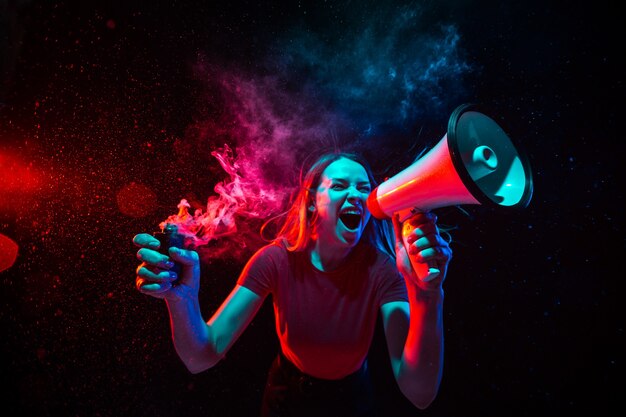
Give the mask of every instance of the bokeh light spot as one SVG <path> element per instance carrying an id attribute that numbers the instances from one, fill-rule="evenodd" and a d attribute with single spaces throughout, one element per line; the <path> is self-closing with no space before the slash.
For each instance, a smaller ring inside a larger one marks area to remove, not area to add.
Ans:
<path id="1" fill-rule="evenodd" d="M 11 267 L 15 262 L 17 257 L 18 249 L 18 245 L 13 240 L 8 237 L 4 235 L 0 234 L 0 272 L 5 270 Z"/>

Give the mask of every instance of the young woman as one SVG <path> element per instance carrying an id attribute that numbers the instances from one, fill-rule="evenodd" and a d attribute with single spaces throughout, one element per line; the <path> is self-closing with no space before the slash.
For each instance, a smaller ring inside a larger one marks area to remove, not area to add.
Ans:
<path id="1" fill-rule="evenodd" d="M 196 251 L 171 248 L 168 257 L 156 251 L 160 243 L 149 234 L 137 234 L 133 240 L 139 246 L 136 285 L 140 292 L 166 300 L 170 316 L 174 343 L 177 353 L 191 372 L 198 373 L 217 364 L 252 320 L 268 295 L 272 297 L 281 351 L 270 369 L 261 412 L 262 416 L 373 416 L 374 408 L 366 358 L 380 311 L 394 376 L 403 394 L 418 408 L 426 408 L 436 396 L 441 379 L 443 360 L 443 283 L 452 254 L 449 244 L 440 236 L 434 213 L 419 213 L 400 225 L 397 216 L 391 222 L 372 219 L 364 203 L 376 184 L 368 164 L 356 154 L 332 153 L 321 156 L 308 171 L 276 238 L 253 255 L 244 268 L 234 289 L 208 321 L 203 319 L 198 300 L 200 265 Z M 442 273 L 429 283 L 422 281 L 411 265 L 424 262 L 435 263 Z M 183 265 L 180 278 L 169 271 L 174 261 Z M 405 244 L 402 236 L 402 226 L 410 230 Z"/>

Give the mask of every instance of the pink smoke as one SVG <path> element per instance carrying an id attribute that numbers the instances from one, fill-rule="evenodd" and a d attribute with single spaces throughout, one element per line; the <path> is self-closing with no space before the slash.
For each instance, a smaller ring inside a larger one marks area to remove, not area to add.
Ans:
<path id="1" fill-rule="evenodd" d="M 186 237 L 187 242 L 190 246 L 197 247 L 205 245 L 214 240 L 238 232 L 237 218 L 262 219 L 274 213 L 281 204 L 284 197 L 281 190 L 268 187 L 257 177 L 246 172 L 236 160 L 230 147 L 225 143 L 224 147 L 211 153 L 219 162 L 224 171 L 229 175 L 229 179 L 218 182 L 213 189 L 218 195 L 209 197 L 206 206 L 206 210 L 196 209 L 193 214 L 188 213 L 191 206 L 186 199 L 182 199 L 178 205 L 178 213 L 170 216 L 159 225 L 163 229 L 167 223 L 177 225 L 179 233 Z"/>
<path id="2" fill-rule="evenodd" d="M 207 88 L 205 118 L 191 126 L 185 139 L 177 144 L 178 155 L 184 159 L 206 149 L 213 149 L 210 153 L 218 162 L 226 178 L 216 183 L 214 187 L 215 195 L 209 197 L 205 209 L 197 209 L 190 214 L 191 206 L 185 198 L 180 201 L 178 213 L 170 216 L 160 224 L 163 228 L 167 222 L 176 224 L 190 246 L 197 248 L 203 257 L 210 259 L 221 257 L 240 257 L 249 250 L 254 250 L 263 242 L 258 232 L 263 221 L 284 211 L 289 197 L 296 187 L 301 166 L 306 159 L 319 152 L 340 147 L 338 138 L 345 127 L 344 122 L 302 89 L 295 91 L 284 86 L 278 77 L 248 77 L 233 71 L 226 71 L 214 65 L 198 62 L 196 72 Z"/>

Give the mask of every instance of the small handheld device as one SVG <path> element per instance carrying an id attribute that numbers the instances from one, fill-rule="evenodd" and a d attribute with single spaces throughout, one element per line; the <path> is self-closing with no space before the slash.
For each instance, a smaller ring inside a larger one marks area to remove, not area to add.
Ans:
<path id="1" fill-rule="evenodd" d="M 169 247 L 176 247 L 184 250 L 184 236 L 178 233 L 178 228 L 175 224 L 167 223 L 162 229 L 162 231 L 153 233 L 153 236 L 159 240 L 160 244 L 158 251 L 163 254 L 169 256 Z M 181 272 L 181 265 L 175 262 L 175 265 L 169 269 L 179 275 Z"/>

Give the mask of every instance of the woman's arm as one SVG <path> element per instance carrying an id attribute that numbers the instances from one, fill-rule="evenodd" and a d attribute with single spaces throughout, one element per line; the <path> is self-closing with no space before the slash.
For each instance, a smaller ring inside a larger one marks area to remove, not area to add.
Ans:
<path id="1" fill-rule="evenodd" d="M 254 317 L 263 303 L 264 299 L 247 288 L 237 285 L 207 323 L 202 318 L 197 297 L 176 301 L 167 301 L 170 316 L 173 340 L 176 351 L 191 373 L 197 373 L 212 367 L 220 361 L 226 353 L 247 327 Z"/>
<path id="2" fill-rule="evenodd" d="M 421 409 L 427 408 L 437 395 L 441 379 L 443 366 L 443 331 L 442 316 L 443 294 L 421 294 L 408 290 L 410 303 L 397 301 L 384 304 L 381 309 L 386 338 L 394 376 L 403 394 L 417 407 Z"/>
<path id="3" fill-rule="evenodd" d="M 197 373 L 209 368 L 218 363 L 252 320 L 265 299 L 245 287 L 237 285 L 208 322 L 203 321 L 198 298 L 200 279 L 200 264 L 197 252 L 170 247 L 169 256 L 157 252 L 159 241 L 149 234 L 138 234 L 132 241 L 141 248 L 137 253 L 138 259 L 142 261 L 137 270 L 136 285 L 140 292 L 166 301 L 169 313 L 174 345 L 178 355 L 192 373 Z M 172 259 L 182 265 L 180 277 L 170 272 Z"/>
<path id="4" fill-rule="evenodd" d="M 405 279 L 409 302 L 390 302 L 381 307 L 386 337 L 394 375 L 402 392 L 418 408 L 424 409 L 435 399 L 441 380 L 443 365 L 443 306 L 444 294 L 442 286 L 452 254 L 449 244 L 440 235 L 436 223 L 436 216 L 431 213 L 420 213 L 406 221 L 410 227 L 405 228 L 405 237 L 402 236 L 402 229 L 397 218 L 393 218 L 396 235 L 396 261 L 398 269 Z M 426 283 L 417 275 L 416 270 L 424 271 L 424 268 L 415 268 L 416 264 L 427 262 L 441 271 L 438 277 Z"/>

